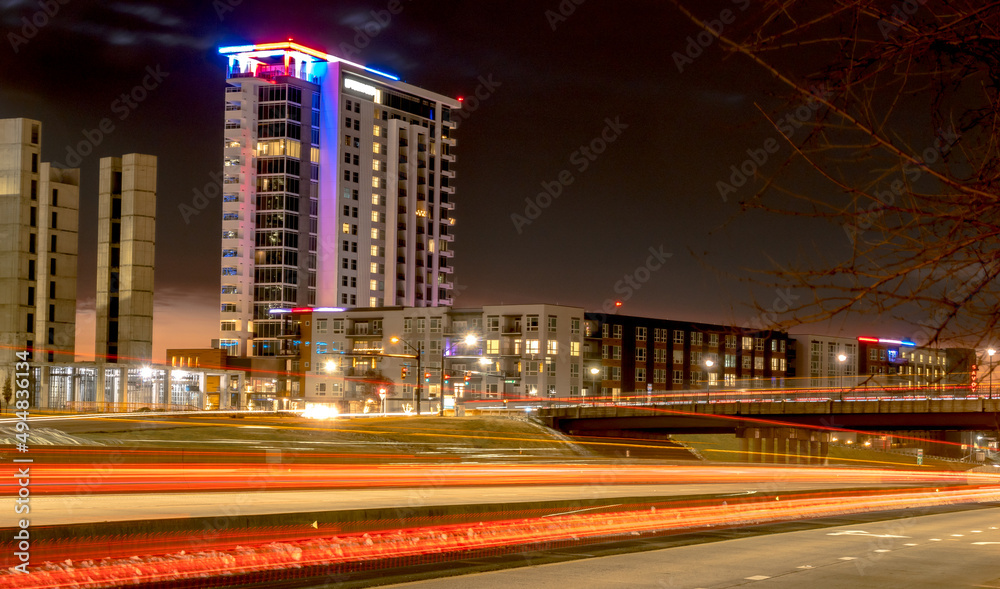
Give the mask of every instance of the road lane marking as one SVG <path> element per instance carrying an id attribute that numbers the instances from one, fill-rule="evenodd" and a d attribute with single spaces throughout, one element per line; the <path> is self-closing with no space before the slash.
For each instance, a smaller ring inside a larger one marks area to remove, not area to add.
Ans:
<path id="1" fill-rule="evenodd" d="M 877 549 L 873 552 L 880 553 L 888 552 L 891 550 L 885 549 Z"/>
<path id="2" fill-rule="evenodd" d="M 976 545 L 991 545 L 1000 544 L 1000 542 L 974 542 L 971 544 Z"/>
<path id="3" fill-rule="evenodd" d="M 545 515 L 541 517 L 552 517 L 562 515 L 570 514 L 599 509 L 606 507 L 613 507 L 623 505 L 621 504 L 614 504 L 616 505 L 600 506 L 594 507 L 581 509 L 577 510 Z"/>
<path id="4" fill-rule="evenodd" d="M 849 530 L 840 532 L 828 533 L 827 536 L 841 536 L 845 535 L 854 536 L 865 536 L 883 538 L 909 538 L 909 536 L 894 535 L 888 534 L 874 534 L 860 530 Z"/>
<path id="5" fill-rule="evenodd" d="M 913 543 L 906 543 L 905 546 L 916 546 L 919 544 Z"/>
<path id="6" fill-rule="evenodd" d="M 941 539 L 937 538 L 933 538 L 928 541 L 937 542 L 943 541 Z"/>
<path id="7" fill-rule="evenodd" d="M 746 577 L 745 580 L 751 580 L 755 581 L 764 580 L 770 578 L 770 576 L 758 575 L 754 575 L 756 576 Z"/>
<path id="8" fill-rule="evenodd" d="M 839 560 L 850 561 L 850 560 L 854 560 L 857 558 L 855 557 L 840 557 Z"/>
<path id="9" fill-rule="evenodd" d="M 952 534 L 951 537 L 964 537 L 964 535 L 962 534 Z"/>

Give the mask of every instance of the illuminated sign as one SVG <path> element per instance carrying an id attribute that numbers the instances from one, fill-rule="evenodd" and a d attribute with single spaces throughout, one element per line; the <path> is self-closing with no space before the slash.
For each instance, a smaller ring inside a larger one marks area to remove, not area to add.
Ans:
<path id="1" fill-rule="evenodd" d="M 861 336 L 857 338 L 859 342 L 887 344 L 894 345 L 900 345 L 910 347 L 916 347 L 915 343 L 911 341 L 880 338 L 868 337 Z"/>
<path id="2" fill-rule="evenodd" d="M 370 96 L 374 98 L 376 94 L 376 88 L 368 84 L 365 84 L 357 80 L 350 78 L 345 78 L 344 84 L 346 89 L 349 89 Z"/>

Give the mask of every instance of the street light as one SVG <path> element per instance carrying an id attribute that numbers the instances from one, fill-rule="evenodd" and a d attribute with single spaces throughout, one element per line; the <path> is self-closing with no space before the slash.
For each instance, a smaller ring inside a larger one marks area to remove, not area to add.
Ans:
<path id="1" fill-rule="evenodd" d="M 840 381 L 841 394 L 843 393 L 844 385 L 844 380 L 845 364 L 847 357 L 843 352 L 837 356 L 838 361 L 840 364 L 841 383 Z"/>
<path id="2" fill-rule="evenodd" d="M 506 409 L 507 400 L 505 398 L 505 392 L 506 372 L 499 367 L 499 363 L 498 361 L 497 374 L 500 380 L 500 388 L 499 393 Z M 478 361 L 481 366 L 487 371 L 484 375 L 489 375 L 488 368 L 493 362 L 489 357 L 483 356 Z M 485 377 L 483 383 L 485 384 Z"/>
<path id="3" fill-rule="evenodd" d="M 715 363 L 713 359 L 707 358 L 704 363 L 708 370 L 706 373 L 706 391 L 710 390 L 711 381 L 710 380 L 711 374 L 711 370 Z"/>
<path id="4" fill-rule="evenodd" d="M 987 352 L 989 359 L 989 369 L 988 367 L 989 373 L 989 398 L 992 399 L 992 358 L 996 351 L 994 348 L 988 348 Z"/>
<path id="5" fill-rule="evenodd" d="M 446 385 L 445 370 L 445 356 L 462 342 L 467 346 L 473 346 L 479 341 L 478 337 L 470 333 L 465 336 L 460 342 L 455 342 L 446 348 L 442 345 L 441 356 L 440 395 L 439 416 L 444 416 L 444 405 Z"/>
<path id="6" fill-rule="evenodd" d="M 420 392 L 419 394 L 420 379 L 422 374 L 421 369 L 421 362 L 420 360 L 421 352 L 415 347 L 408 342 L 396 336 L 392 336 L 389 341 L 394 344 L 398 343 L 402 343 L 414 352 L 416 361 L 416 366 L 415 383 L 413 395 L 414 399 L 414 407 L 417 415 L 420 416 Z"/>

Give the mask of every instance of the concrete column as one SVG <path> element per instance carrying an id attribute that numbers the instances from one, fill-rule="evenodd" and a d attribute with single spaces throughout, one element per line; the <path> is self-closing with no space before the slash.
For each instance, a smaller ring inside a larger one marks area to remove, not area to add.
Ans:
<path id="1" fill-rule="evenodd" d="M 67 399 L 66 399 L 68 405 L 75 402 L 79 406 L 79 375 L 75 367 L 70 369 L 70 373 L 68 378 Z"/>
<path id="2" fill-rule="evenodd" d="M 775 452 L 776 444 L 776 440 L 777 439 L 770 435 L 764 440 L 765 446 L 765 455 L 762 461 L 770 463 L 774 463 L 776 459 Z"/>
<path id="3" fill-rule="evenodd" d="M 797 463 L 801 465 L 809 464 L 810 445 L 808 440 L 799 437 L 796 441 L 798 447 L 797 452 Z"/>
<path id="4" fill-rule="evenodd" d="M 821 447 L 820 449 L 821 442 L 812 440 L 809 442 L 810 446 L 810 464 L 817 465 L 822 464 L 821 451 Z"/>
<path id="5" fill-rule="evenodd" d="M 127 400 L 127 371 L 119 366 L 113 369 L 115 370 L 114 384 L 112 388 L 112 397 L 111 401 L 117 405 L 115 406 L 121 408 Z"/>
<path id="6" fill-rule="evenodd" d="M 104 412 L 108 410 L 105 404 L 105 388 L 106 384 L 105 375 L 105 368 L 103 364 L 99 363 L 95 366 L 95 401 L 98 411 Z"/>
<path id="7" fill-rule="evenodd" d="M 775 457 L 775 462 L 778 464 L 787 464 L 788 455 L 788 439 L 783 437 L 776 438 Z"/>
<path id="8" fill-rule="evenodd" d="M 172 373 L 172 368 L 168 365 L 164 371 L 164 377 L 165 389 L 163 393 L 164 403 L 168 406 L 173 403 L 172 388 L 173 390 Z"/>
<path id="9" fill-rule="evenodd" d="M 230 381 L 230 376 L 226 374 L 219 375 L 219 401 L 217 409 L 222 410 L 228 409 L 230 406 L 230 395 L 229 391 Z"/>
<path id="10" fill-rule="evenodd" d="M 751 462 L 756 463 L 763 463 L 763 438 L 753 438 L 751 441 Z"/>
<path id="11" fill-rule="evenodd" d="M 740 443 L 740 461 L 745 462 L 751 462 L 750 447 L 750 439 L 748 438 L 744 437 L 739 439 Z"/>
<path id="12" fill-rule="evenodd" d="M 244 410 L 247 406 L 248 395 L 245 391 L 245 381 L 246 377 L 244 372 L 240 372 L 237 378 L 238 378 L 237 398 L 239 403 L 238 408 Z"/>
<path id="13" fill-rule="evenodd" d="M 826 441 L 819 442 L 820 446 L 819 457 L 819 463 L 825 466 L 828 465 L 828 459 L 829 443 Z"/>
<path id="14" fill-rule="evenodd" d="M 40 366 L 40 376 L 38 390 L 38 396 L 37 403 L 39 408 L 46 409 L 50 407 L 50 373 L 49 375 L 50 367 L 46 365 Z"/>

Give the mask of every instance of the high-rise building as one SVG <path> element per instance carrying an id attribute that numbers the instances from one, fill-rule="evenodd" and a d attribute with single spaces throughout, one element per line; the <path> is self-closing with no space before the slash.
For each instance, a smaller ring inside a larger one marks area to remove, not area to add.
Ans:
<path id="1" fill-rule="evenodd" d="M 107 157 L 100 160 L 98 229 L 97 287 L 96 308 L 97 313 L 95 354 L 98 360 L 139 362 L 152 360 L 152 340 L 157 158 L 151 155 L 127 154 L 123 158 Z"/>
<path id="2" fill-rule="evenodd" d="M 75 349 L 76 297 L 79 189 L 79 169 L 58 169 L 41 161 L 41 123 L 29 118 L 0 119 L 0 335 L 0 363 L 10 367 L 14 352 L 33 349 L 35 361 L 72 361 Z"/>
<path id="3" fill-rule="evenodd" d="M 403 83 L 391 75 L 290 42 L 220 48 L 228 59 L 225 113 L 220 345 L 231 355 L 286 356 L 281 320 L 269 312 L 276 308 L 319 306 L 324 307 L 451 306 L 455 141 L 451 110 L 461 107 L 458 101 Z"/>

